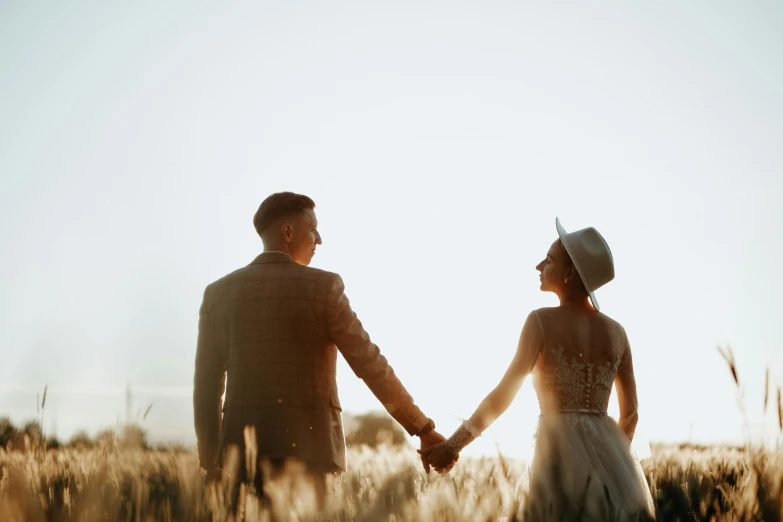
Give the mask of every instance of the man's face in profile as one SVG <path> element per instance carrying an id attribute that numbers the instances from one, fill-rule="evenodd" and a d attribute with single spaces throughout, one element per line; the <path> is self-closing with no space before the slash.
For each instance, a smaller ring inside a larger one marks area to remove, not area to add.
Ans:
<path id="1" fill-rule="evenodd" d="M 293 223 L 293 234 L 289 246 L 294 261 L 303 265 L 309 265 L 316 251 L 316 246 L 322 244 L 321 237 L 317 229 L 317 218 L 313 209 L 307 209 L 298 215 Z"/>

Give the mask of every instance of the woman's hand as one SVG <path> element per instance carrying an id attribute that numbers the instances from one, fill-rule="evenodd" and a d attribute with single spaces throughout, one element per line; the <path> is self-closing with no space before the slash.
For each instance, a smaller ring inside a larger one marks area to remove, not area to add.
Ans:
<path id="1" fill-rule="evenodd" d="M 417 450 L 425 461 L 426 461 L 439 472 L 450 471 L 453 466 L 459 458 L 459 454 L 453 451 L 446 440 L 435 445 L 430 446 L 421 450 Z"/>

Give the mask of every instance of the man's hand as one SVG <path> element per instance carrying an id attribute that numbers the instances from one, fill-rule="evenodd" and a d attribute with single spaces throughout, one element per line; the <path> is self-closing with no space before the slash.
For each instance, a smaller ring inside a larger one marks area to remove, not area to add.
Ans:
<path id="1" fill-rule="evenodd" d="M 459 453 L 455 453 L 453 449 L 444 441 L 419 450 L 423 461 L 425 461 L 440 473 L 444 471 L 449 472 L 459 458 Z"/>
<path id="2" fill-rule="evenodd" d="M 417 453 L 420 453 L 423 466 L 426 473 L 429 474 L 431 465 L 431 462 L 427 456 L 429 452 L 425 451 L 428 449 L 445 442 L 446 438 L 435 430 L 433 430 L 420 436 L 421 445 Z M 433 466 L 439 473 L 450 470 L 459 458 L 458 453 L 450 461 L 447 465 Z"/>

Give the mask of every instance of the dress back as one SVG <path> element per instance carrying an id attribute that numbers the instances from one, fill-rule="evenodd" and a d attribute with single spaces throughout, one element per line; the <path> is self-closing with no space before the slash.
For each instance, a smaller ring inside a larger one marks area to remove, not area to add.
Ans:
<path id="1" fill-rule="evenodd" d="M 538 360 L 533 372 L 533 379 L 542 414 L 555 413 L 583 413 L 606 414 L 613 383 L 625 356 L 627 343 L 623 329 L 619 324 L 602 314 L 597 313 L 591 316 L 579 315 L 572 311 L 542 310 L 538 312 L 544 337 Z"/>
<path id="2" fill-rule="evenodd" d="M 541 326 L 539 347 L 532 374 L 541 410 L 536 436 L 535 454 L 530 467 L 530 485 L 525 511 L 525 520 L 637 521 L 652 518 L 655 512 L 651 495 L 642 468 L 632 452 L 629 439 L 616 421 L 606 414 L 613 385 L 617 381 L 621 410 L 635 410 L 636 397 L 633 383 L 633 368 L 627 336 L 621 325 L 605 315 L 559 307 L 533 311 Z"/>

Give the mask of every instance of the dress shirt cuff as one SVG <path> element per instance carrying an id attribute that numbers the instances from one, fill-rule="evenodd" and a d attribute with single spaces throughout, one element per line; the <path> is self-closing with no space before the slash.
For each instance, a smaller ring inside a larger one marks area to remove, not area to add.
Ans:
<path id="1" fill-rule="evenodd" d="M 406 428 L 410 436 L 415 436 L 425 428 L 429 423 L 430 419 L 419 410 L 416 408 L 418 411 L 411 416 L 410 429 Z"/>

